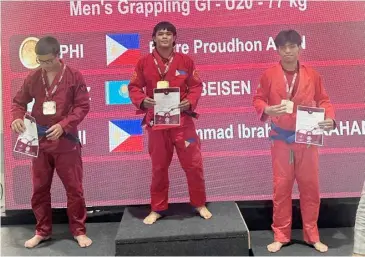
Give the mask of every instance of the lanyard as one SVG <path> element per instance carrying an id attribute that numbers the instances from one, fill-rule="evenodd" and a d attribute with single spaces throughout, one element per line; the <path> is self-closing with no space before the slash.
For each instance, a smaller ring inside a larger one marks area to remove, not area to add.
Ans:
<path id="1" fill-rule="evenodd" d="M 297 72 L 296 72 L 293 77 L 290 88 L 289 86 L 286 75 L 284 73 L 285 84 L 286 82 L 286 87 L 287 97 L 290 98 L 291 98 L 293 92 L 294 86 L 297 76 Z"/>
<path id="2" fill-rule="evenodd" d="M 46 80 L 45 82 L 44 72 L 42 72 L 42 80 L 45 87 L 45 91 L 47 99 L 48 99 L 54 95 L 58 87 L 58 86 L 62 79 L 64 75 L 66 67 L 66 65 L 64 65 L 61 75 L 57 83 L 54 87 L 51 93 L 51 95 L 49 95 L 49 93 L 47 89 Z"/>
<path id="3" fill-rule="evenodd" d="M 170 65 L 172 62 L 174 58 L 174 55 L 173 55 L 169 58 L 169 62 L 166 64 L 165 65 L 165 70 L 163 74 L 162 73 L 159 66 L 157 61 L 155 57 L 156 56 L 153 56 L 155 64 L 158 70 L 160 76 L 163 81 L 165 79 L 165 75 L 166 75 L 169 69 Z"/>

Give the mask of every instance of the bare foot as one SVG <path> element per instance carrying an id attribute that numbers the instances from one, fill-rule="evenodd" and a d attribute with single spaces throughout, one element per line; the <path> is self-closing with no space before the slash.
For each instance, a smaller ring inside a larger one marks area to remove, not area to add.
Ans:
<path id="1" fill-rule="evenodd" d="M 274 242 L 270 244 L 267 247 L 268 251 L 273 253 L 277 252 L 281 249 L 284 244 L 280 242 Z"/>
<path id="2" fill-rule="evenodd" d="M 143 220 L 144 224 L 146 224 L 150 225 L 154 223 L 160 218 L 162 217 L 161 215 L 156 212 L 152 211 L 144 220 L 144 222 Z"/>
<path id="3" fill-rule="evenodd" d="M 316 242 L 318 243 L 313 244 L 314 248 L 318 251 L 323 253 L 328 251 L 328 246 L 320 242 Z"/>
<path id="4" fill-rule="evenodd" d="M 50 238 L 49 236 L 45 237 L 39 236 L 40 235 L 35 235 L 34 237 L 26 241 L 24 245 L 27 248 L 33 248 L 39 244 L 43 241 L 45 241 L 49 239 Z"/>
<path id="5" fill-rule="evenodd" d="M 210 219 L 212 216 L 211 212 L 205 207 L 207 206 L 202 206 L 195 209 L 199 212 L 200 216 L 204 218 L 205 219 Z"/>
<path id="6" fill-rule="evenodd" d="M 79 246 L 83 248 L 90 246 L 92 244 L 92 240 L 85 235 L 81 235 L 77 236 L 74 236 L 74 239 L 78 241 Z"/>

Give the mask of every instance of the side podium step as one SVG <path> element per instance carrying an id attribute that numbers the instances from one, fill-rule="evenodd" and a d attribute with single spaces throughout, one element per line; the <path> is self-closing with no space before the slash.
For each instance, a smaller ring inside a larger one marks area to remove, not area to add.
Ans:
<path id="1" fill-rule="evenodd" d="M 249 231 L 236 203 L 234 202 L 218 202 L 208 204 L 207 206 L 214 216 L 210 220 L 205 220 L 196 214 L 190 205 L 186 204 L 170 204 L 167 215 L 152 225 L 144 225 L 143 220 L 148 214 L 150 210 L 146 207 L 129 207 L 125 209 L 115 241 L 116 249 L 116 256 L 187 256 L 191 255 L 200 256 L 248 256 L 250 248 L 250 240 Z"/>

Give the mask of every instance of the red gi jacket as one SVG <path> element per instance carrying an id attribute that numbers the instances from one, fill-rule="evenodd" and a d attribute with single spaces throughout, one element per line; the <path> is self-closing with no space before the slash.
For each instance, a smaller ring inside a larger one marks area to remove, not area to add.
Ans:
<path id="1" fill-rule="evenodd" d="M 12 105 L 12 110 L 13 120 L 18 119 L 23 119 L 27 109 L 27 104 L 31 102 L 34 97 L 35 103 L 33 107 L 31 115 L 36 119 L 38 125 L 50 127 L 55 124 L 59 123 L 65 132 L 77 136 L 78 132 L 77 127 L 85 117 L 89 111 L 90 107 L 89 96 L 83 76 L 80 72 L 66 65 L 64 75 L 55 93 L 51 100 L 56 102 L 56 115 L 43 115 L 43 104 L 46 100 L 46 96 L 45 89 L 42 78 L 42 69 L 38 69 L 30 73 L 25 80 L 23 84 L 14 97 Z M 58 152 L 68 151 L 75 148 L 75 142 L 60 136 L 60 140 L 52 141 L 48 140 L 44 137 L 39 140 L 40 149 Z M 61 75 L 64 63 L 61 70 L 54 79 L 54 83 L 58 82 Z M 46 82 L 48 86 L 47 78 Z"/>
<path id="2" fill-rule="evenodd" d="M 335 120 L 335 113 L 332 105 L 323 85 L 322 80 L 318 72 L 317 72 L 312 68 L 300 63 L 298 76 L 299 78 L 299 83 L 294 95 L 291 100 L 294 102 L 294 109 L 292 114 L 286 114 L 276 117 L 271 117 L 272 122 L 283 129 L 294 131 L 296 123 L 296 114 L 297 106 L 301 105 L 313 107 L 320 107 L 325 109 L 325 118 L 330 118 Z M 261 77 L 259 86 L 253 99 L 254 106 L 261 121 L 267 121 L 268 117 L 264 112 L 265 106 L 279 105 L 283 99 L 287 99 L 286 86 L 284 76 L 284 72 L 280 63 L 266 70 Z"/>
<path id="3" fill-rule="evenodd" d="M 140 110 L 140 112 L 146 113 L 144 123 L 149 124 L 153 119 L 153 110 L 152 108 L 148 110 L 142 108 L 143 101 L 147 96 L 153 99 L 153 92 L 154 88 L 157 88 L 157 82 L 162 80 L 154 61 L 153 55 L 158 62 L 162 73 L 165 71 L 164 64 L 159 54 L 154 50 L 152 54 L 149 54 L 140 59 L 132 76 L 129 86 L 129 95 L 133 104 Z M 191 107 L 191 111 L 195 110 L 202 92 L 202 82 L 197 73 L 193 60 L 187 55 L 179 53 L 174 53 L 174 58 L 169 67 L 169 69 L 165 77 L 165 80 L 169 81 L 169 87 L 180 87 L 180 93 L 181 101 L 185 99 L 189 100 Z M 183 126 L 187 121 L 193 119 L 188 115 L 182 112 L 181 119 L 181 126 Z"/>

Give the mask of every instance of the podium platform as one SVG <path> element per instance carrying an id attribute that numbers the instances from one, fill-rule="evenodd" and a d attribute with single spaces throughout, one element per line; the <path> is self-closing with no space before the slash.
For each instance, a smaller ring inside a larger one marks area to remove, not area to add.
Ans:
<path id="1" fill-rule="evenodd" d="M 235 202 L 218 202 L 208 204 L 207 206 L 214 216 L 210 220 L 205 220 L 195 213 L 190 205 L 186 204 L 170 204 L 167 215 L 152 225 L 145 225 L 142 220 L 149 214 L 149 207 L 129 207 L 125 209 L 115 240 L 116 252 L 116 256 L 193 256 L 248 256 L 250 247 L 250 238 L 249 231 L 238 207 Z"/>

